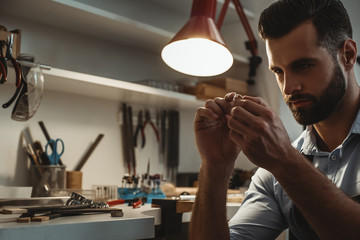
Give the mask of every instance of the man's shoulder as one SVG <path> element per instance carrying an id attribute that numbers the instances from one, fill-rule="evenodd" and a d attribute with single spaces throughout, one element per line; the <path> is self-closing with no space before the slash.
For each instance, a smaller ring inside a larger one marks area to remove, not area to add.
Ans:
<path id="1" fill-rule="evenodd" d="M 267 170 L 263 168 L 258 168 L 256 172 L 253 176 L 252 178 L 252 182 L 262 185 L 273 185 L 275 180 L 276 180 L 272 173 Z"/>

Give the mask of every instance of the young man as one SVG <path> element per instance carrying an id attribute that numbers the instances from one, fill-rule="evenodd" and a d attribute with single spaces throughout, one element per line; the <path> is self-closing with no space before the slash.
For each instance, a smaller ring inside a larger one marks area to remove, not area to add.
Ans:
<path id="1" fill-rule="evenodd" d="M 190 239 L 275 239 L 284 229 L 289 228 L 293 235 L 300 239 L 360 239 L 360 205 L 352 199 L 360 194 L 360 90 L 355 78 L 354 69 L 357 53 L 356 44 L 352 39 L 352 30 L 348 15 L 341 2 L 337 0 L 278 0 L 262 13 L 259 23 L 259 31 L 266 44 L 269 68 L 274 73 L 284 99 L 298 122 L 308 127 L 292 145 L 278 115 L 260 98 L 245 96 L 229 93 L 225 97 L 206 101 L 205 106 L 196 112 L 194 127 L 197 144 L 202 160 L 199 177 L 199 187 L 190 225 Z M 238 212 L 228 223 L 226 217 L 226 195 L 229 178 L 233 170 L 234 163 L 240 151 L 244 152 L 248 159 L 260 167 L 254 176 L 244 201 Z"/>

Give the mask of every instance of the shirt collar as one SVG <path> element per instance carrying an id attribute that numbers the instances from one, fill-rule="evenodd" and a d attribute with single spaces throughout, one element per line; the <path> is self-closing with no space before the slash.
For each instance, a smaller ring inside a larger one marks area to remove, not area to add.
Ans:
<path id="1" fill-rule="evenodd" d="M 302 139 L 302 141 L 299 141 L 300 145 L 298 145 L 298 148 L 300 152 L 306 155 L 312 155 L 317 151 L 315 133 L 313 127 L 313 126 L 309 125 L 311 126 L 306 126 L 306 128 L 302 134 L 301 133 L 300 139 Z"/>
<path id="2" fill-rule="evenodd" d="M 295 141 L 293 145 L 300 151 L 298 152 L 308 155 L 312 155 L 319 154 L 320 152 L 316 146 L 316 142 L 315 131 L 312 125 L 310 125 L 306 127 L 306 128 L 297 140 Z M 347 137 L 344 141 L 344 144 L 347 140 L 353 134 L 360 134 L 360 110 L 359 110 Z"/>
<path id="3" fill-rule="evenodd" d="M 358 111 L 357 115 L 353 124 L 350 130 L 350 134 L 360 134 L 360 111 Z"/>

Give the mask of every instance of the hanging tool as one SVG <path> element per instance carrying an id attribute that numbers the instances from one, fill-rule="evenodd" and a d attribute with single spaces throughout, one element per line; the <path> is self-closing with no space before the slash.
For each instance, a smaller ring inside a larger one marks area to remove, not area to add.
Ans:
<path id="1" fill-rule="evenodd" d="M 127 166 L 129 175 L 131 175 L 131 164 L 129 154 L 130 156 L 129 150 L 128 135 L 129 137 L 128 121 L 127 106 L 124 102 L 122 105 L 122 124 L 121 131 L 123 147 L 123 160 L 125 164 L 125 166 L 126 168 Z"/>
<path id="2" fill-rule="evenodd" d="M 156 136 L 157 143 L 158 141 L 159 143 L 160 139 L 159 133 L 155 125 L 152 121 L 151 119 L 150 112 L 149 110 L 145 110 L 145 121 L 143 125 L 142 131 L 144 135 L 144 139 L 145 139 L 143 143 L 142 148 L 144 147 L 146 142 L 145 133 L 145 129 L 148 123 L 149 124 L 152 128 Z"/>
<path id="3" fill-rule="evenodd" d="M 5 67 L 5 60 L 2 59 L 4 58 L 0 57 L 0 84 L 2 84 L 6 82 L 7 80 L 7 71 Z"/>
<path id="4" fill-rule="evenodd" d="M 2 84 L 6 82 L 7 80 L 7 67 L 5 57 L 3 53 L 3 47 L 6 46 L 5 41 L 1 41 L 0 44 L 0 52 L 1 50 L 0 57 L 0 75 L 1 73 L 0 80 L 0 84 Z"/>
<path id="5" fill-rule="evenodd" d="M 166 136 L 167 128 L 167 112 L 168 111 L 164 110 L 161 112 L 160 121 L 160 132 L 161 134 L 159 148 L 160 148 L 159 152 L 160 158 L 160 162 L 166 162 L 164 161 L 165 157 L 165 153 L 167 140 Z"/>
<path id="6" fill-rule="evenodd" d="M 141 135 L 141 137 L 142 141 L 141 146 L 144 146 L 145 144 L 145 138 L 144 131 L 142 131 L 143 125 L 143 111 L 141 110 L 139 110 L 138 115 L 137 123 L 134 136 L 134 147 L 137 147 L 137 139 L 139 132 Z"/>
<path id="7" fill-rule="evenodd" d="M 10 60 L 15 70 L 16 76 L 16 83 L 15 83 L 17 88 L 21 87 L 20 86 L 21 80 L 21 70 L 19 65 L 16 60 L 13 56 L 12 54 L 12 50 L 14 38 L 13 34 L 11 34 L 8 38 L 9 45 L 6 57 Z"/>
<path id="8" fill-rule="evenodd" d="M 12 50 L 14 39 L 14 38 L 13 34 L 9 34 L 11 35 L 8 35 L 7 42 L 5 41 L 1 41 L 1 65 L 4 67 L 0 67 L 1 68 L 2 76 L 0 82 L 1 83 L 3 83 L 7 81 L 7 67 L 6 60 L 9 60 L 14 68 L 16 76 L 15 86 L 19 89 L 21 82 L 21 71 L 20 66 L 15 59 L 12 54 Z M 3 56 L 3 52 L 2 50 L 3 46 L 6 46 L 6 50 L 5 57 Z M 3 71 L 5 68 L 5 74 Z"/>
<path id="9" fill-rule="evenodd" d="M 128 112 L 128 122 L 129 126 L 127 139 L 128 139 L 129 154 L 130 160 L 132 166 L 133 174 L 134 178 L 136 175 L 136 158 L 134 149 L 133 138 L 134 138 L 133 133 L 133 121 L 132 108 L 130 105 L 127 110 Z"/>
<path id="10" fill-rule="evenodd" d="M 176 181 L 176 173 L 179 163 L 179 112 L 177 111 L 172 110 L 168 112 L 169 125 L 168 142 L 167 159 L 168 175 L 171 181 L 174 182 Z"/>

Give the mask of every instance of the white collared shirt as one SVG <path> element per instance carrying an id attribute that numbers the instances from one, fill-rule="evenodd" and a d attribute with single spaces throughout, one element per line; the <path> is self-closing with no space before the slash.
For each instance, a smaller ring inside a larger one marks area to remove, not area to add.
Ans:
<path id="1" fill-rule="evenodd" d="M 285 228 L 290 228 L 296 236 L 301 238 L 302 234 L 297 227 L 293 213 L 293 203 L 281 186 L 271 173 L 260 167 L 253 177 L 250 186 L 243 203 L 236 214 L 229 222 L 231 239 L 275 239 Z M 300 153 L 313 156 L 312 161 L 315 167 L 323 173 L 339 188 L 350 197 L 360 195 L 360 110 L 355 120 L 347 137 L 342 144 L 331 152 L 324 152 L 319 150 L 316 146 L 316 142 L 314 132 L 312 126 L 308 126 L 296 141 L 292 144 Z"/>

